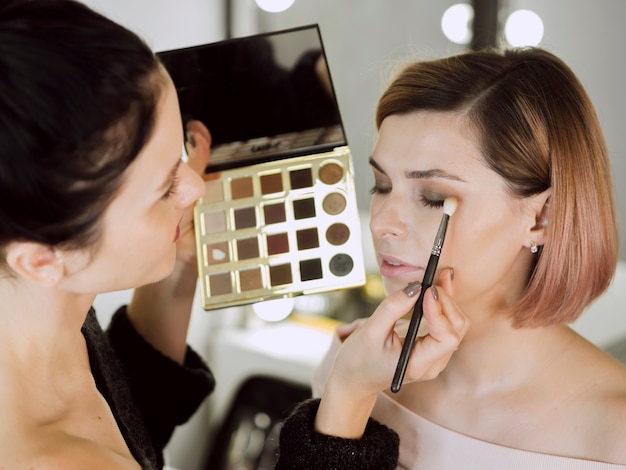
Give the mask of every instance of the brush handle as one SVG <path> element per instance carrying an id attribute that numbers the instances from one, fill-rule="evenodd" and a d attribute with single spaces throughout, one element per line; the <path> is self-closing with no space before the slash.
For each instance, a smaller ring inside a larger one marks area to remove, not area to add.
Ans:
<path id="1" fill-rule="evenodd" d="M 423 314 L 423 301 L 425 292 L 432 284 L 439 259 L 439 255 L 431 254 L 425 272 L 420 293 L 415 305 L 413 311 L 398 363 L 396 369 L 392 382 L 391 389 L 392 393 L 397 393 L 401 387 L 408 363 L 410 354 L 416 337 Z"/>

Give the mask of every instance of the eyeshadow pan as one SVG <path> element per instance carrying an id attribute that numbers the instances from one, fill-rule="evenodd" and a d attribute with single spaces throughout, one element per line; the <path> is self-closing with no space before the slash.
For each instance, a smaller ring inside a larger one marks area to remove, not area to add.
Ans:
<path id="1" fill-rule="evenodd" d="M 270 204 L 263 207 L 264 212 L 265 224 L 273 224 L 285 222 L 286 216 L 285 207 L 283 203 L 277 204 Z"/>
<path id="2" fill-rule="evenodd" d="M 350 230 L 348 226 L 342 223 L 335 223 L 328 227 L 326 234 L 326 238 L 329 243 L 335 246 L 339 246 L 347 242 L 350 236 Z"/>
<path id="3" fill-rule="evenodd" d="M 273 255 L 277 254 L 286 253 L 289 251 L 289 246 L 288 237 L 287 233 L 280 233 L 267 236 L 267 241 L 268 255 Z"/>
<path id="4" fill-rule="evenodd" d="M 239 275 L 240 287 L 241 291 L 248 291 L 262 288 L 262 281 L 260 268 L 258 267 L 252 269 L 242 270 L 239 271 Z"/>
<path id="5" fill-rule="evenodd" d="M 342 179 L 343 175 L 343 168 L 339 165 L 335 163 L 329 163 L 322 166 L 319 171 L 319 177 L 322 182 L 329 185 L 338 183 Z"/>
<path id="6" fill-rule="evenodd" d="M 228 246 L 228 242 L 221 242 L 212 244 L 205 245 L 206 249 L 206 255 L 207 263 L 211 265 L 229 262 L 230 260 Z"/>
<path id="7" fill-rule="evenodd" d="M 307 199 L 297 200 L 293 201 L 294 216 L 296 220 L 315 217 L 316 215 L 314 200 L 312 197 Z"/>
<path id="8" fill-rule="evenodd" d="M 322 268 L 321 261 L 318 257 L 317 259 L 302 260 L 299 264 L 300 268 L 300 273 L 301 281 L 307 281 L 314 280 L 322 278 Z"/>
<path id="9" fill-rule="evenodd" d="M 340 253 L 333 256 L 330 261 L 329 266 L 330 271 L 335 275 L 341 277 L 345 276 L 351 272 L 354 266 L 354 261 L 348 254 Z"/>
<path id="10" fill-rule="evenodd" d="M 281 173 L 270 174 L 261 176 L 260 178 L 261 192 L 263 195 L 281 192 L 283 191 L 282 177 Z"/>
<path id="11" fill-rule="evenodd" d="M 330 193 L 325 197 L 323 201 L 322 206 L 325 212 L 331 215 L 336 215 L 341 213 L 346 207 L 346 199 L 342 194 L 338 193 Z"/>
<path id="12" fill-rule="evenodd" d="M 250 259 L 259 257 L 259 248 L 256 236 L 255 238 L 241 239 L 237 240 L 237 249 L 238 259 L 241 260 Z"/>
<path id="13" fill-rule="evenodd" d="M 233 199 L 239 199 L 253 196 L 253 192 L 252 177 L 244 177 L 231 180 L 231 193 Z"/>
<path id="14" fill-rule="evenodd" d="M 271 286 L 281 285 L 293 283 L 292 282 L 291 264 L 282 264 L 282 265 L 270 266 L 269 268 L 270 282 Z"/>
<path id="15" fill-rule="evenodd" d="M 229 294 L 232 292 L 230 273 L 217 273 L 209 275 L 209 279 L 210 295 L 215 296 Z"/>
<path id="16" fill-rule="evenodd" d="M 203 214 L 202 213 L 204 225 L 204 233 L 206 234 L 222 232 L 226 231 L 226 219 L 224 211 L 215 211 L 213 212 L 207 212 Z"/>
<path id="17" fill-rule="evenodd" d="M 256 219 L 254 206 L 245 208 L 235 209 L 234 212 L 235 228 L 240 229 L 254 227 L 256 226 Z"/>
<path id="18" fill-rule="evenodd" d="M 296 235 L 298 250 L 303 250 L 315 248 L 319 247 L 319 242 L 317 228 L 309 228 L 311 229 L 297 230 Z"/>
<path id="19" fill-rule="evenodd" d="M 310 168 L 303 168 L 305 169 L 294 170 L 290 172 L 290 183 L 292 189 L 297 189 L 310 187 L 313 185 L 312 176 L 312 172 Z"/>
<path id="20" fill-rule="evenodd" d="M 205 192 L 202 198 L 203 202 L 207 203 L 211 203 L 222 202 L 224 199 L 222 180 L 211 180 L 205 182 Z"/>

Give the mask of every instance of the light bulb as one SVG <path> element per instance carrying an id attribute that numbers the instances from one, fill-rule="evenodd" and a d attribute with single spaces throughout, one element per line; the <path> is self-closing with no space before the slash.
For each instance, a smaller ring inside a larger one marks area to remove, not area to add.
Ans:
<path id="1" fill-rule="evenodd" d="M 255 0 L 258 7 L 265 11 L 273 13 L 281 12 L 286 10 L 291 7 L 295 0 Z"/>
<path id="2" fill-rule="evenodd" d="M 508 16 L 505 25 L 505 37 L 508 43 L 514 47 L 531 46 L 536 46 L 541 42 L 544 32 L 544 25 L 539 15 L 531 10 L 522 10 L 515 11 Z"/>
<path id="3" fill-rule="evenodd" d="M 441 27 L 444 34 L 449 40 L 457 44 L 466 44 L 470 42 L 472 35 L 470 24 L 474 16 L 474 11 L 471 5 L 463 3 L 459 3 L 451 6 L 443 13 L 441 21 Z"/>

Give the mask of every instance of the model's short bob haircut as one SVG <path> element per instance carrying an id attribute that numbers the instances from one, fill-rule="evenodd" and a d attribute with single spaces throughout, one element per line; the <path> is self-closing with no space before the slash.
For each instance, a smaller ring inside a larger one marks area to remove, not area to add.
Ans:
<path id="1" fill-rule="evenodd" d="M 467 52 L 443 59 L 413 62 L 403 67 L 380 98 L 376 114 L 376 124 L 378 128 L 387 116 L 425 110 L 457 113 L 465 117 L 468 125 L 479 139 L 479 147 L 486 164 L 504 179 L 512 196 L 522 198 L 538 194 L 551 188 L 550 208 L 545 241 L 529 273 L 527 288 L 513 310 L 515 326 L 530 327 L 573 322 L 587 305 L 604 291 L 611 282 L 617 262 L 618 246 L 610 167 L 605 141 L 595 110 L 583 86 L 569 67 L 560 59 L 540 48 L 515 49 Z"/>

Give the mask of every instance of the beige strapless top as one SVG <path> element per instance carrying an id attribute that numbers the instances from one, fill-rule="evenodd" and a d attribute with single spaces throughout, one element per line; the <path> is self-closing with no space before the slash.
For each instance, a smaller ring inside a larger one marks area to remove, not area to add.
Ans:
<path id="1" fill-rule="evenodd" d="M 399 462 L 398 469 L 407 470 L 611 470 L 626 469 L 626 465 L 618 465 L 520 450 L 484 441 L 456 432 L 436 424 L 416 414 L 403 406 L 384 393 L 380 393 L 371 416 L 396 431 L 400 437 Z M 324 384 L 340 343 L 335 335 L 328 351 L 314 373 L 312 386 L 314 396 L 321 396 Z"/>

